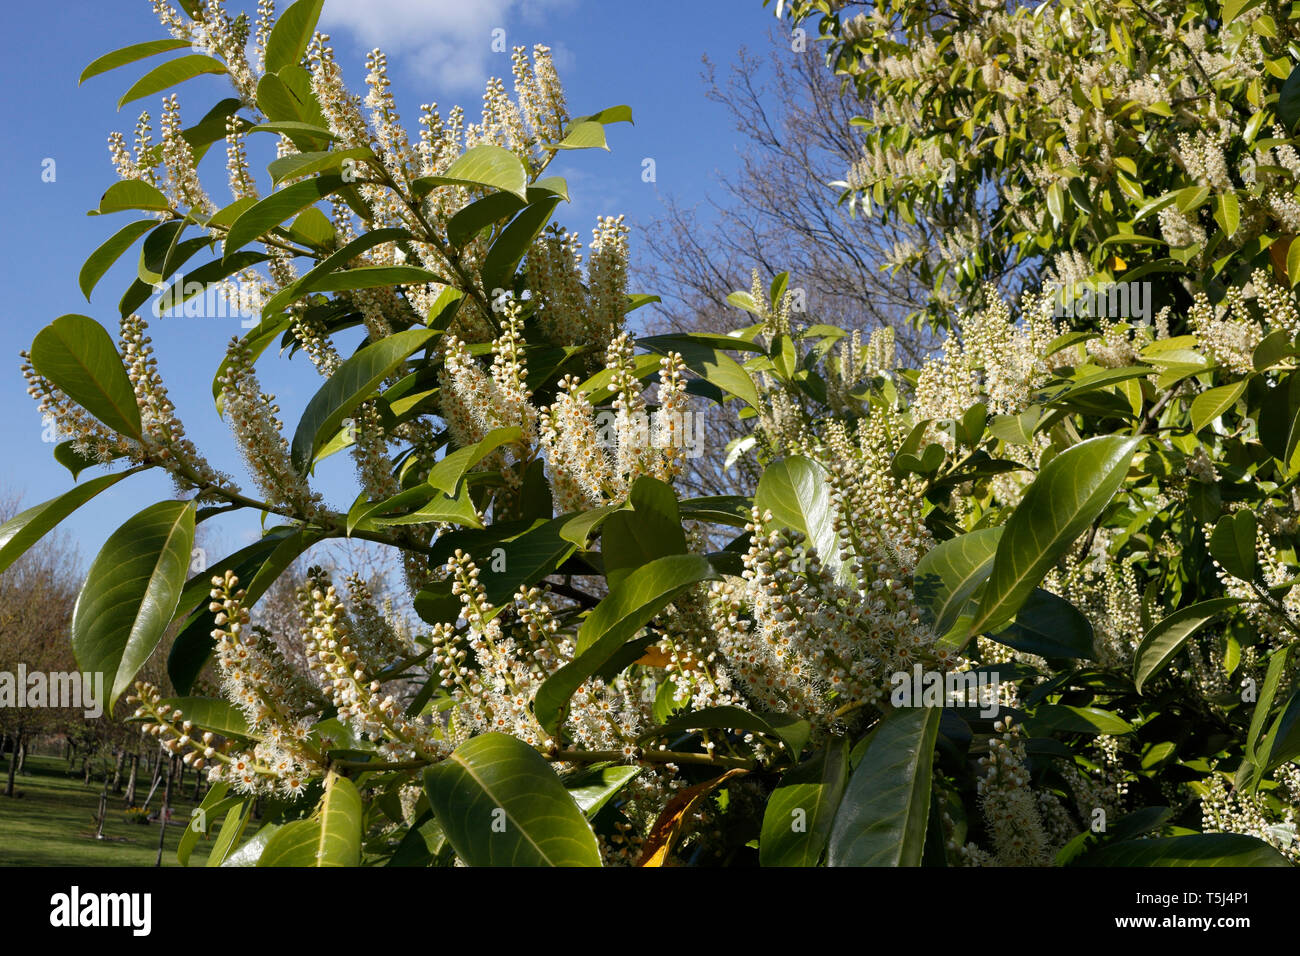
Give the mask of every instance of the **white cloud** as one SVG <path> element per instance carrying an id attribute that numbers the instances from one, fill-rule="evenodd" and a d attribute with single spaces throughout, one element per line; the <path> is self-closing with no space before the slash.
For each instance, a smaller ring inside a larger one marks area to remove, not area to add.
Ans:
<path id="1" fill-rule="evenodd" d="M 437 90 L 478 90 L 489 76 L 510 76 L 509 49 L 523 41 L 522 28 L 541 25 L 556 12 L 574 6 L 578 0 L 326 0 L 321 18 L 321 28 L 327 32 L 348 31 L 364 47 L 381 47 L 393 61 L 436 83 Z M 504 30 L 505 53 L 492 51 L 494 30 Z"/>

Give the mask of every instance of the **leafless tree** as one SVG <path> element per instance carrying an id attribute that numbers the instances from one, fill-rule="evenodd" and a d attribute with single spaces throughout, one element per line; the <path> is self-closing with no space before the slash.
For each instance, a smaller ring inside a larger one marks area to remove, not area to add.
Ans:
<path id="1" fill-rule="evenodd" d="M 866 332 L 885 325 L 894 327 L 901 356 L 914 362 L 934 347 L 932 334 L 906 326 L 904 318 L 926 300 L 926 292 L 909 273 L 886 270 L 894 244 L 912 238 L 901 225 L 851 215 L 838 201 L 842 190 L 834 186 L 860 154 L 860 140 L 851 121 L 866 108 L 825 66 L 821 47 L 810 41 L 804 50 L 774 31 L 765 54 L 742 48 L 724 79 L 706 57 L 702 76 L 710 99 L 724 107 L 741 138 L 739 171 L 718 177 L 716 191 L 699 207 L 687 208 L 671 197 L 665 198 L 665 214 L 642 231 L 636 288 L 662 295 L 664 301 L 641 312 L 645 332 L 727 331 L 750 323 L 749 317 L 725 301 L 730 291 L 750 289 L 752 270 L 757 269 L 765 285 L 782 270 L 790 272 L 790 287 L 803 290 L 806 324 L 825 322 Z M 731 412 L 706 412 L 707 455 L 695 460 L 683 484 L 692 493 L 712 495 L 751 489 L 758 473 L 742 460 L 726 471 L 721 449 L 745 427 Z"/>

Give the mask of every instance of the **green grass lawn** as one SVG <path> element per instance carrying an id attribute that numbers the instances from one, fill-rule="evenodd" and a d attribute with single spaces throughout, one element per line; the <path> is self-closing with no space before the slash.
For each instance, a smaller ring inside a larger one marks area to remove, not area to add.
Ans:
<path id="1" fill-rule="evenodd" d="M 123 798 L 110 792 L 103 840 L 95 840 L 96 818 L 103 780 L 85 786 L 80 775 L 68 776 L 67 761 L 59 757 L 28 755 L 25 767 L 29 774 L 16 777 L 15 788 L 22 798 L 6 798 L 3 794 L 9 764 L 0 758 L 0 866 L 154 866 L 160 825 L 127 824 L 123 811 Z M 193 774 L 187 776 L 184 799 L 173 793 L 173 819 L 187 821 L 194 803 L 187 798 L 192 794 Z M 177 866 L 176 847 L 185 828 L 175 824 L 167 827 L 163 866 Z M 201 838 L 191 857 L 190 866 L 204 866 L 210 844 Z M 142 801 L 149 791 L 150 779 L 138 781 L 137 799 Z M 150 804 L 150 811 L 161 809 L 164 780 Z"/>

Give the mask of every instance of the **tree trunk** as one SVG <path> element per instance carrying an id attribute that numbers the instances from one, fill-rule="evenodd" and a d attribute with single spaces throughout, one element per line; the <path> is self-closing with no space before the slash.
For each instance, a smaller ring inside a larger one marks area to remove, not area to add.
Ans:
<path id="1" fill-rule="evenodd" d="M 195 803 L 199 802 L 201 794 L 202 786 L 204 775 L 201 770 L 196 770 L 195 775 L 195 781 L 192 799 Z"/>
<path id="2" fill-rule="evenodd" d="M 151 800 L 159 785 L 161 778 L 162 764 L 162 760 L 158 759 L 154 765 L 154 773 L 151 788 L 141 808 L 146 810 Z"/>
<path id="3" fill-rule="evenodd" d="M 15 776 L 17 767 L 18 753 L 22 736 L 22 727 L 20 726 L 15 734 L 10 735 L 11 749 L 9 757 L 7 783 L 5 795 L 13 798 L 15 790 Z"/>
<path id="4" fill-rule="evenodd" d="M 112 789 L 115 794 L 120 794 L 122 791 L 122 774 L 126 756 L 126 752 L 125 747 L 119 747 L 117 753 L 117 759 L 112 781 Z"/>
<path id="5" fill-rule="evenodd" d="M 17 755 L 16 759 L 17 763 L 17 772 L 24 775 L 28 775 L 25 769 L 25 762 L 27 754 L 28 741 L 26 736 L 20 736 L 18 742 Z"/>
<path id="6" fill-rule="evenodd" d="M 128 807 L 133 806 L 136 798 L 137 775 L 139 760 L 139 753 L 133 753 L 130 757 L 130 767 L 125 796 L 124 804 Z"/>
<path id="7" fill-rule="evenodd" d="M 160 833 L 155 867 L 161 867 L 168 822 L 168 816 L 170 809 L 170 800 L 176 761 L 176 757 L 171 757 L 168 762 L 168 769 L 162 809 L 160 813 Z"/>
<path id="8" fill-rule="evenodd" d="M 106 773 L 99 803 L 98 820 L 96 835 L 97 840 L 103 840 L 103 829 L 107 813 L 108 783 L 108 777 Z"/>

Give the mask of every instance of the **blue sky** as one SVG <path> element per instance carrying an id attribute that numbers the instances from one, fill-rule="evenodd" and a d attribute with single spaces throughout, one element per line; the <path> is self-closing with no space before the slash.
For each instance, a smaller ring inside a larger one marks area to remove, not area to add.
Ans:
<path id="1" fill-rule="evenodd" d="M 353 90 L 362 88 L 365 52 L 377 45 L 387 52 L 406 127 L 414 133 L 420 102 L 459 103 L 475 114 L 487 76 L 509 76 L 509 55 L 491 52 L 493 30 L 504 29 L 507 45 L 543 43 L 551 46 L 575 116 L 618 104 L 631 105 L 636 124 L 610 127 L 610 152 L 572 153 L 552 170 L 568 177 L 574 202 L 556 214 L 569 226 L 587 235 L 597 215 L 624 213 L 634 225 L 657 217 L 663 196 L 694 204 L 709 195 L 715 173 L 735 167 L 737 134 L 721 107 L 708 101 L 700 74 L 702 54 L 726 65 L 741 45 L 762 49 L 776 20 L 759 0 L 433 0 L 326 0 L 322 21 Z M 135 272 L 135 255 L 128 255 L 99 283 L 89 304 L 79 291 L 76 275 L 88 254 L 133 216 L 87 217 L 114 178 L 105 143 L 111 130 L 129 133 L 141 108 L 149 109 L 157 131 L 158 96 L 116 110 L 116 99 L 148 67 L 137 63 L 76 85 L 82 67 L 104 52 L 163 35 L 146 0 L 67 0 L 57 3 L 9 5 L 1 41 L 0 74 L 3 78 L 0 204 L 5 213 L 0 245 L 7 309 L 0 327 L 0 402 L 4 465 L 0 491 L 19 493 L 27 507 L 72 487 L 71 475 L 53 460 L 35 404 L 26 395 L 17 355 L 46 323 L 67 312 L 88 314 L 107 325 L 116 339 L 117 301 Z M 241 332 L 239 319 L 166 318 L 151 325 L 159 366 L 190 436 L 213 463 L 250 488 L 230 435 L 213 408 L 210 384 L 225 341 Z M 136 511 L 173 493 L 161 474 L 122 481 L 64 523 L 87 564 L 113 529 Z M 269 353 L 258 366 L 265 387 L 277 393 L 289 434 L 319 381 L 301 356 L 291 362 Z M 346 508 L 355 494 L 349 457 L 344 454 L 322 464 L 316 484 L 335 507 Z M 218 78 L 202 77 L 178 87 L 187 126 L 229 89 Z M 209 544 L 223 552 L 241 546 L 257 531 L 256 517 L 241 514 L 211 528 Z M 222 150 L 215 147 L 200 167 L 215 199 L 226 198 Z M 642 181 L 644 159 L 655 160 L 656 183 Z M 254 3 L 231 0 L 230 10 L 251 8 Z M 42 180 L 51 159 L 55 181 Z"/>

